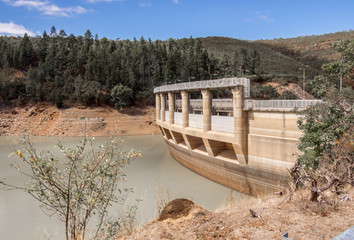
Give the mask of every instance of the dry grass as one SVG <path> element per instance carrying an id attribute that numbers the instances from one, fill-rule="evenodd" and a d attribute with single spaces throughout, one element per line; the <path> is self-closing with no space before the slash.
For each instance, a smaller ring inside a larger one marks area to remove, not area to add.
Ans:
<path id="1" fill-rule="evenodd" d="M 163 210 L 168 203 L 169 203 L 171 199 L 170 198 L 170 194 L 168 189 L 165 190 L 160 184 L 157 184 L 156 189 L 156 201 L 158 213 L 159 216 Z"/>
<path id="2" fill-rule="evenodd" d="M 330 239 L 354 225 L 354 201 L 338 202 L 340 201 L 332 199 L 334 195 L 324 196 L 320 204 L 309 202 L 309 195 L 307 191 L 297 191 L 291 199 L 286 201 L 280 205 L 285 196 L 271 195 L 263 198 L 245 199 L 235 199 L 230 197 L 231 200 L 228 206 L 224 206 L 215 212 L 210 212 L 198 206 L 194 205 L 188 216 L 179 218 L 175 220 L 169 219 L 162 221 L 154 221 L 144 226 L 125 239 L 233 239 L 281 239 L 282 234 L 289 232 L 290 239 Z M 254 210 L 259 216 L 255 218 L 251 216 L 250 209 Z M 354 190 L 350 188 L 349 195 L 353 198 Z"/>

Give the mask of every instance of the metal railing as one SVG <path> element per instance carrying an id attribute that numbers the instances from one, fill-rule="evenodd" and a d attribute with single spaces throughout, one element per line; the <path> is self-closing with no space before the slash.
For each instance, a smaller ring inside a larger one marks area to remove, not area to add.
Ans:
<path id="1" fill-rule="evenodd" d="M 260 109 L 284 109 L 305 108 L 309 106 L 317 104 L 322 102 L 322 100 L 245 100 L 243 104 L 243 110 Z M 233 105 L 232 99 L 212 99 L 212 109 L 219 110 L 223 109 L 232 111 Z M 190 109 L 203 109 L 202 103 L 202 99 L 190 99 Z M 178 99 L 175 103 L 177 109 L 182 109 L 182 101 Z"/>
<path id="2" fill-rule="evenodd" d="M 158 87 L 154 88 L 154 94 L 160 93 L 173 92 L 185 90 L 194 91 L 199 91 L 205 89 L 220 89 L 231 88 L 233 87 L 242 85 L 244 88 L 244 97 L 248 98 L 249 96 L 250 98 L 250 79 L 244 78 L 238 78 L 235 77 L 231 78 L 227 78 L 212 80 L 198 81 L 179 83 L 177 84 L 165 85 Z"/>
<path id="3" fill-rule="evenodd" d="M 244 109 L 266 109 L 264 108 L 271 109 L 288 109 L 301 108 L 305 108 L 309 106 L 317 104 L 322 102 L 322 100 L 245 100 L 244 105 Z"/>

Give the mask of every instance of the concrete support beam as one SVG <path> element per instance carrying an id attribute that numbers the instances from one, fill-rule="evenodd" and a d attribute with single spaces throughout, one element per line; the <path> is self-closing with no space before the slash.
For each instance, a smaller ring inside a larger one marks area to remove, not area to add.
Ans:
<path id="1" fill-rule="evenodd" d="M 186 147 L 190 150 L 192 150 L 191 146 L 189 142 L 186 134 L 182 133 L 182 136 L 186 145 L 188 146 Z"/>
<path id="2" fill-rule="evenodd" d="M 233 145 L 235 153 L 237 157 L 237 160 L 242 164 L 247 164 L 247 138 L 246 133 L 247 135 L 246 122 L 246 112 L 243 111 L 243 86 L 236 86 L 236 87 L 232 89 L 233 99 L 233 104 L 234 126 L 234 130 L 235 142 Z"/>
<path id="3" fill-rule="evenodd" d="M 165 95 L 164 93 L 160 93 L 161 105 L 161 120 L 164 121 L 165 121 L 165 105 L 166 107 Z"/>
<path id="4" fill-rule="evenodd" d="M 161 115 L 160 116 L 161 110 L 161 106 L 160 102 L 161 104 L 160 98 L 160 94 L 156 94 L 155 97 L 156 113 L 156 120 L 159 120 Z"/>
<path id="5" fill-rule="evenodd" d="M 189 126 L 189 92 L 185 91 L 181 91 L 182 101 L 182 127 L 185 128 Z"/>
<path id="6" fill-rule="evenodd" d="M 168 92 L 168 96 L 169 102 L 168 100 L 169 106 L 168 105 L 169 111 L 169 122 L 170 124 L 174 124 L 174 101 L 175 103 L 174 98 L 175 94 L 172 92 Z"/>
<path id="7" fill-rule="evenodd" d="M 211 109 L 212 105 L 211 92 L 210 90 L 202 90 L 201 93 L 202 93 L 203 103 L 203 131 L 206 132 L 211 130 Z"/>

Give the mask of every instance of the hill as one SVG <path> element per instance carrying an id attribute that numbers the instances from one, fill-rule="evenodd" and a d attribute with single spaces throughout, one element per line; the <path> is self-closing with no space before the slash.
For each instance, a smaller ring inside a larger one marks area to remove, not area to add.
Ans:
<path id="1" fill-rule="evenodd" d="M 354 33 L 353 29 L 348 31 L 339 32 L 327 34 L 322 35 L 302 36 L 295 38 L 290 38 L 284 39 L 282 38 L 270 40 L 260 40 L 255 42 L 257 43 L 281 53 L 303 63 L 319 69 L 323 63 L 327 63 L 331 61 L 338 60 L 340 55 L 332 48 L 333 44 L 343 39 L 354 39 Z"/>
<path id="2" fill-rule="evenodd" d="M 256 51 L 260 54 L 260 71 L 267 74 L 271 74 L 275 76 L 301 76 L 300 68 L 304 67 L 303 63 L 298 61 L 293 58 L 288 56 L 265 45 L 254 42 L 243 40 L 229 38 L 223 37 L 208 37 L 206 38 L 202 38 L 200 39 L 204 48 L 206 48 L 209 53 L 213 54 L 216 58 L 221 59 L 227 56 L 232 59 L 237 58 L 241 61 L 242 57 L 242 51 L 246 51 L 249 53 Z M 309 72 L 312 76 L 318 74 L 321 70 L 312 68 Z"/>
<path id="3" fill-rule="evenodd" d="M 115 105 L 119 110 L 119 98 L 129 99 L 123 103 L 145 103 L 152 104 L 154 100 L 152 92 L 152 88 L 159 85 L 180 82 L 204 80 L 235 76 L 245 76 L 253 79 L 252 84 L 262 84 L 273 81 L 281 84 L 298 83 L 303 80 L 301 68 L 306 68 L 306 78 L 311 80 L 314 76 L 322 73 L 321 64 L 340 58 L 332 45 L 340 39 L 354 39 L 354 32 L 352 31 L 316 36 L 301 37 L 292 39 L 282 39 L 250 41 L 221 37 L 194 38 L 159 40 L 153 41 L 142 38 L 138 40 L 122 40 L 96 39 L 88 29 L 84 36 L 66 35 L 62 29 L 59 34 L 55 33 L 47 34 L 33 38 L 26 35 L 22 37 L 8 37 L 0 36 L 0 100 L 8 104 L 18 104 L 44 102 L 55 103 L 58 108 L 69 107 L 75 104 L 92 105 Z"/>
<path id="4" fill-rule="evenodd" d="M 322 72 L 321 68 L 322 64 L 339 59 L 339 53 L 333 47 L 333 43 L 343 39 L 354 39 L 354 30 L 346 31 L 315 36 L 317 35 L 293 38 L 251 41 L 222 37 L 214 37 L 200 38 L 203 46 L 208 52 L 213 54 L 216 58 L 221 59 L 227 56 L 232 59 L 236 57 L 241 60 L 242 55 L 242 51 L 246 50 L 249 53 L 256 50 L 259 54 L 261 59 L 260 64 L 260 71 L 266 73 L 271 74 L 275 77 L 288 77 L 295 76 L 300 79 L 302 72 L 298 69 L 306 66 L 306 73 L 309 78 Z"/>

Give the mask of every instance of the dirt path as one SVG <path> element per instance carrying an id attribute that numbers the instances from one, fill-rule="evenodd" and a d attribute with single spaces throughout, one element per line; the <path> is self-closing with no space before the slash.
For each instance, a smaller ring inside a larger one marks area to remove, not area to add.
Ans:
<path id="1" fill-rule="evenodd" d="M 118 112 L 113 107 L 97 107 L 93 108 L 83 107 L 74 107 L 61 110 L 50 104 L 42 104 L 21 108 L 17 107 L 12 108 L 4 106 L 0 107 L 0 136 L 21 135 L 26 129 L 30 135 L 41 136 L 82 136 L 86 126 L 86 130 L 89 136 L 109 136 L 113 133 L 115 135 L 140 135 L 159 134 L 158 128 L 155 122 L 155 111 L 154 107 L 148 106 L 136 106 Z M 85 116 L 85 121 L 80 118 Z"/>

